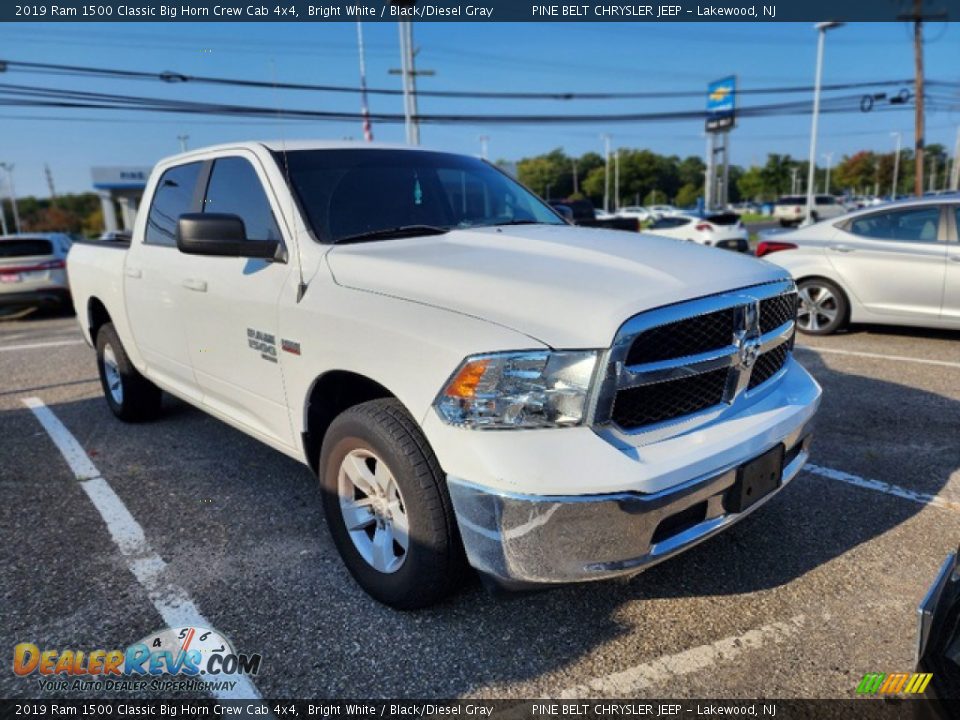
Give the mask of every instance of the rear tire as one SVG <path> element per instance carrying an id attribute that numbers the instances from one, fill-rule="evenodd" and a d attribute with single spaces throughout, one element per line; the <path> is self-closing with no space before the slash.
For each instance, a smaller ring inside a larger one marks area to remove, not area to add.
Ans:
<path id="1" fill-rule="evenodd" d="M 797 320 L 797 328 L 803 333 L 813 335 L 826 335 L 833 334 L 846 325 L 849 315 L 849 303 L 844 291 L 831 281 L 821 278 L 807 278 L 798 284 L 799 305 Z"/>
<path id="2" fill-rule="evenodd" d="M 99 374 L 105 398 L 114 415 L 125 422 L 140 422 L 156 418 L 160 411 L 162 393 L 159 388 L 140 374 L 130 361 L 112 323 L 106 323 L 100 328 L 96 338 L 97 360 Z"/>
<path id="3" fill-rule="evenodd" d="M 353 406 L 334 419 L 325 436 L 320 456 L 319 471 L 325 513 L 333 540 L 349 572 L 366 592 L 380 602 L 403 611 L 432 605 L 460 587 L 467 566 L 443 472 L 425 437 L 400 402 L 394 399 L 379 399 Z"/>

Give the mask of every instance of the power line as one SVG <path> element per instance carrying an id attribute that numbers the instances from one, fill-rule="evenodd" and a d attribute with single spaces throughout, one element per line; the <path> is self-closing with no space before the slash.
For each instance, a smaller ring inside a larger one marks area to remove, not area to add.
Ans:
<path id="1" fill-rule="evenodd" d="M 188 83 L 292 90 L 396 96 L 404 95 L 403 89 L 320 84 L 264 81 L 248 79 L 186 74 L 172 71 L 158 72 L 10 60 L 0 60 L 0 70 L 59 76 L 111 78 L 115 79 L 160 81 L 172 84 Z M 628 92 L 590 92 L 568 91 L 540 92 L 511 91 L 423 90 L 418 90 L 417 95 L 428 97 L 470 99 L 537 100 L 567 101 L 578 100 L 666 99 L 671 98 L 704 97 L 705 89 L 692 90 Z M 864 81 L 828 84 L 822 86 L 823 91 L 851 90 L 913 84 L 909 79 Z M 808 85 L 780 86 L 738 89 L 738 95 L 759 95 L 809 93 L 813 88 Z M 960 87 L 960 82 L 928 81 L 928 85 L 936 87 Z"/>
<path id="2" fill-rule="evenodd" d="M 363 114 L 349 111 L 327 111 L 199 102 L 71 90 L 0 84 L 0 105 L 27 107 L 49 107 L 123 110 L 248 117 L 274 117 L 280 112 L 284 118 L 312 120 L 357 121 Z M 510 125 L 537 124 L 541 125 L 619 123 L 635 123 L 690 120 L 703 120 L 703 109 L 638 113 L 568 115 L 516 114 L 493 115 L 483 114 L 425 114 L 415 116 L 418 122 L 438 124 L 471 124 Z M 806 100 L 744 107 L 739 110 L 740 117 L 747 118 L 806 114 L 810 112 L 810 103 Z M 859 95 L 830 98 L 823 102 L 822 112 L 840 113 L 859 112 Z M 405 122 L 405 115 L 390 113 L 370 113 L 371 120 L 392 123 Z M 902 104 L 878 108 L 875 112 L 908 108 Z"/>

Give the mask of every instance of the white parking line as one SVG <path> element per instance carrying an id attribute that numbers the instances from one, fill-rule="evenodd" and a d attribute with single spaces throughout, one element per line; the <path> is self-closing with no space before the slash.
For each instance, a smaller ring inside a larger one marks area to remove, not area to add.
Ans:
<path id="1" fill-rule="evenodd" d="M 560 693 L 560 698 L 633 697 L 651 688 L 666 687 L 680 676 L 688 675 L 705 670 L 722 661 L 729 661 L 747 651 L 759 649 L 768 643 L 781 643 L 800 633 L 806 619 L 804 615 L 798 615 L 784 622 L 776 622 L 750 630 L 741 635 L 724 638 L 713 643 L 699 646 L 668 656 L 662 656 L 652 661 L 592 680 L 584 684 L 568 688 Z"/>
<path id="2" fill-rule="evenodd" d="M 960 362 L 946 361 L 895 355 L 888 355 L 877 353 L 854 351 L 805 345 L 797 345 L 796 348 L 802 350 L 817 353 L 823 353 L 865 358 L 904 362 L 960 369 Z"/>
<path id="3" fill-rule="evenodd" d="M 937 496 L 918 492 L 882 481 L 860 477 L 849 473 L 826 467 L 808 463 L 804 466 L 804 470 L 825 478 L 840 481 L 858 487 L 883 493 L 924 505 L 960 512 L 960 503 L 944 499 Z"/>
<path id="4" fill-rule="evenodd" d="M 99 512 L 119 550 L 126 559 L 128 567 L 147 592 L 154 606 L 168 626 L 173 628 L 188 626 L 211 628 L 211 624 L 200 612 L 185 590 L 165 579 L 167 565 L 152 549 L 146 539 L 142 528 L 104 478 L 76 439 L 49 408 L 39 398 L 32 397 L 21 400 L 33 413 L 61 452 L 86 494 Z M 213 691 L 214 696 L 220 699 L 260 699 L 260 694 L 248 677 L 239 675 L 233 688 Z"/>
<path id="5" fill-rule="evenodd" d="M 4 346 L 0 347 L 0 352 L 7 352 L 28 350 L 52 347 L 68 346 L 73 345 L 85 344 L 84 339 L 76 339 L 72 340 L 51 341 L 47 342 L 32 343 Z"/>

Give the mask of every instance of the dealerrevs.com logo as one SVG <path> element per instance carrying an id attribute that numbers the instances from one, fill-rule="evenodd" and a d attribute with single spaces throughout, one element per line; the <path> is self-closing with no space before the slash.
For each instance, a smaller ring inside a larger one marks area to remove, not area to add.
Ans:
<path id="1" fill-rule="evenodd" d="M 230 690 L 236 682 L 230 678 L 258 674 L 263 656 L 259 654 L 237 653 L 228 639 L 215 630 L 197 627 L 165 628 L 147 636 L 123 650 L 56 648 L 43 648 L 28 642 L 16 644 L 13 655 L 13 672 L 20 677 L 37 676 L 43 691 L 81 690 L 137 691 L 150 690 Z"/>

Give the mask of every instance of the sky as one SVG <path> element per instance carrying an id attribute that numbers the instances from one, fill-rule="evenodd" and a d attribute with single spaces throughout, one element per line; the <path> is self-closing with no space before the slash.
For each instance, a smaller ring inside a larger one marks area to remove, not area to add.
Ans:
<path id="1" fill-rule="evenodd" d="M 722 23 L 436 23 L 416 24 L 417 67 L 437 72 L 418 81 L 422 89 L 613 92 L 705 90 L 707 82 L 734 73 L 741 88 L 813 84 L 817 34 L 809 23 L 744 24 Z M 359 74 L 355 23 L 224 23 L 0 24 L 0 59 L 322 84 L 357 85 Z M 49 196 L 44 169 L 49 164 L 58 194 L 91 190 L 91 165 L 149 165 L 179 150 L 178 135 L 189 135 L 189 147 L 250 139 L 363 138 L 359 122 L 303 122 L 186 116 L 113 110 L 0 107 L 0 161 L 14 163 L 17 195 Z M 611 134 L 613 147 L 646 148 L 665 154 L 704 156 L 706 146 L 702 120 L 637 124 L 490 127 L 423 125 L 422 146 L 478 155 L 481 135 L 489 136 L 490 158 L 515 160 L 561 147 L 570 154 L 603 150 L 602 133 Z M 0 75 L 0 82 L 89 91 L 294 108 L 359 110 L 357 96 L 300 91 L 242 88 L 94 78 L 58 77 L 11 71 Z M 855 23 L 830 31 L 826 44 L 823 83 L 892 80 L 913 76 L 912 29 L 905 23 Z M 422 98 L 420 113 L 517 114 L 629 113 L 703 109 L 705 98 L 554 101 Z M 821 115 L 818 154 L 832 153 L 835 160 L 862 149 L 893 151 L 895 130 L 904 133 L 904 146 L 913 145 L 913 108 L 898 111 Z M 761 164 L 772 151 L 806 159 L 809 150 L 810 116 L 742 119 L 730 137 L 731 161 L 741 165 Z M 400 88 L 400 78 L 387 72 L 400 64 L 397 23 L 365 23 L 368 86 Z M 960 26 L 941 23 L 928 26 L 925 59 L 927 79 L 959 81 Z M 958 109 L 928 112 L 926 141 L 953 147 L 960 119 Z M 404 142 L 404 126 L 374 123 L 377 141 Z M 400 96 L 372 96 L 371 111 L 403 113 Z M 799 96 L 745 97 L 741 104 L 803 99 Z"/>

